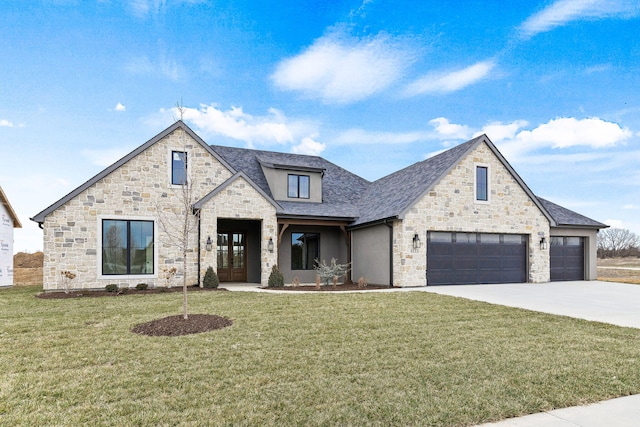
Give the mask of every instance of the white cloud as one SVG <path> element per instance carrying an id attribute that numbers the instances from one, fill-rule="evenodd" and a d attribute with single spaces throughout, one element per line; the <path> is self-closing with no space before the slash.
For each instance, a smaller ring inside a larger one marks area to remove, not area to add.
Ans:
<path id="1" fill-rule="evenodd" d="M 464 139 L 468 139 L 471 132 L 468 126 L 450 123 L 449 120 L 443 117 L 439 117 L 428 121 L 434 127 L 437 134 L 445 138 Z"/>
<path id="2" fill-rule="evenodd" d="M 295 154 L 301 154 L 318 156 L 325 150 L 326 146 L 325 144 L 317 142 L 311 137 L 306 137 L 302 139 L 301 143 L 297 145 L 292 147 L 292 152 Z"/>
<path id="3" fill-rule="evenodd" d="M 608 225 L 613 228 L 618 228 L 623 229 L 625 228 L 624 223 L 624 221 L 616 219 L 608 219 L 603 222 L 607 225 Z"/>
<path id="4" fill-rule="evenodd" d="M 304 120 L 292 120 L 286 117 L 284 113 L 274 108 L 269 109 L 267 114 L 262 116 L 256 116 L 246 113 L 242 107 L 235 107 L 225 110 L 213 105 L 202 105 L 198 108 L 183 108 L 183 119 L 191 124 L 199 134 L 206 138 L 223 137 L 245 142 L 252 149 L 255 145 L 288 144 L 313 134 L 318 133 L 315 124 Z M 168 115 L 170 112 L 174 119 L 180 117 L 179 113 L 175 107 L 169 110 L 161 110 L 161 114 Z"/>
<path id="5" fill-rule="evenodd" d="M 301 54 L 281 61 L 271 77 L 277 87 L 284 90 L 301 92 L 307 96 L 321 99 L 326 103 L 349 103 L 361 100 L 383 90 L 399 79 L 411 61 L 411 56 L 406 48 L 401 47 L 399 43 L 384 33 L 380 33 L 376 36 L 362 39 L 355 38 L 340 32 L 335 32 L 318 39 Z"/>
<path id="6" fill-rule="evenodd" d="M 634 204 L 627 204 L 623 206 L 623 209 L 628 210 L 638 210 L 640 209 L 640 205 Z"/>
<path id="7" fill-rule="evenodd" d="M 14 125 L 11 121 L 4 119 L 0 119 L 0 127 L 14 127 Z"/>
<path id="8" fill-rule="evenodd" d="M 528 122 L 523 120 L 517 120 L 513 122 L 505 124 L 501 122 L 492 122 L 484 126 L 480 131 L 475 133 L 472 137 L 476 137 L 485 133 L 493 143 L 496 144 L 506 140 L 509 140 L 514 138 L 518 130 L 528 125 Z"/>
<path id="9" fill-rule="evenodd" d="M 558 0 L 542 10 L 526 19 L 518 28 L 520 33 L 523 38 L 529 38 L 539 33 L 545 32 L 566 24 L 570 22 L 585 19 L 594 20 L 608 18 L 628 18 L 640 15 L 640 6 L 636 1 L 628 0 Z"/>
<path id="10" fill-rule="evenodd" d="M 126 108 L 122 103 L 118 102 L 115 107 L 115 111 L 122 112 L 123 112 L 127 109 Z"/>
<path id="11" fill-rule="evenodd" d="M 446 73 L 431 73 L 424 76 L 409 85 L 405 91 L 405 95 L 412 96 L 429 93 L 446 93 L 460 90 L 481 80 L 487 77 L 496 64 L 492 60 L 477 63 L 462 69 Z"/>
<path id="12" fill-rule="evenodd" d="M 151 14 L 155 15 L 161 13 L 169 6 L 185 4 L 196 4 L 201 3 L 205 0 L 128 0 L 128 7 L 131 13 L 139 18 L 143 18 Z"/>

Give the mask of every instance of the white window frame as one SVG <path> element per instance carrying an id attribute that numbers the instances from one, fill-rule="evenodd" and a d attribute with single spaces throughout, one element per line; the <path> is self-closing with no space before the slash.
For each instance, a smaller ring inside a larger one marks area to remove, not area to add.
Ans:
<path id="1" fill-rule="evenodd" d="M 96 268 L 98 280 L 108 280 L 115 282 L 126 280 L 143 280 L 158 279 L 159 256 L 158 251 L 159 246 L 157 241 L 158 237 L 158 225 L 156 219 L 152 217 L 117 215 L 98 215 L 96 228 L 97 242 L 96 253 L 97 251 L 97 263 Z M 119 275 L 102 275 L 102 259 L 103 229 L 102 231 L 103 220 L 143 221 L 153 222 L 154 234 L 154 265 L 153 274 Z"/>
<path id="2" fill-rule="evenodd" d="M 474 203 L 479 204 L 489 204 L 491 200 L 491 168 L 489 164 L 483 163 L 474 163 L 473 173 L 474 181 Z M 487 172 L 487 200 L 478 200 L 478 196 L 477 192 L 478 188 L 477 175 L 477 170 L 479 167 L 486 168 Z"/>
<path id="3" fill-rule="evenodd" d="M 174 188 L 182 188 L 184 185 L 177 184 L 173 184 L 173 152 L 181 152 L 186 153 L 186 158 L 187 166 L 186 164 L 187 185 L 189 185 L 191 181 L 190 176 L 190 164 L 191 152 L 184 148 L 173 148 L 169 147 L 168 150 L 167 157 L 168 161 L 167 168 L 168 183 L 169 187 Z"/>

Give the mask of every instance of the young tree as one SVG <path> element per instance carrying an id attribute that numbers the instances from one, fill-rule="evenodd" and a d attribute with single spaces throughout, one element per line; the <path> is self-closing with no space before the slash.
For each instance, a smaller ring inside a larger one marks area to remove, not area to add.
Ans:
<path id="1" fill-rule="evenodd" d="M 197 217 L 193 211 L 193 206 L 196 201 L 194 191 L 196 185 L 189 175 L 187 142 L 183 132 L 182 141 L 184 157 L 182 163 L 183 171 L 176 174 L 178 178 L 178 186 L 171 188 L 175 196 L 166 206 L 157 206 L 159 225 L 162 232 L 161 237 L 165 244 L 177 248 L 182 256 L 183 308 L 183 318 L 188 320 L 187 293 L 187 256 L 192 250 L 190 243 L 190 236 L 197 230 Z M 182 121 L 184 109 L 181 103 L 177 103 L 176 108 Z"/>

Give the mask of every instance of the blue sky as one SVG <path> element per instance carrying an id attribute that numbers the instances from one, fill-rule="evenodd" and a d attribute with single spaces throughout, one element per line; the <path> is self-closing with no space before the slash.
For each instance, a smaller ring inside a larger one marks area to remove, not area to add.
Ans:
<path id="1" fill-rule="evenodd" d="M 184 105 L 184 119 L 207 143 L 320 155 L 371 181 L 485 132 L 536 194 L 603 222 L 640 233 L 640 29 L 640 2 L 619 0 L 465 1 L 455 2 L 379 0 L 328 1 L 192 0 L 50 0 L 32 1 L 10 0 L 0 3 L 0 184 L 20 217 L 24 229 L 16 230 L 14 251 L 42 249 L 42 232 L 28 219 L 172 123 L 177 116 L 176 103 Z"/>

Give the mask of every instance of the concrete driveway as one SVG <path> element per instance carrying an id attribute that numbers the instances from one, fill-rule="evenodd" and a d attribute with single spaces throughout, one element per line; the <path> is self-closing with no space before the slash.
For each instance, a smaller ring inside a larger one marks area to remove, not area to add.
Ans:
<path id="1" fill-rule="evenodd" d="M 426 286 L 425 291 L 531 310 L 548 313 L 608 323 L 621 326 L 640 328 L 640 285 L 592 281 L 576 281 L 574 282 L 559 282 L 536 284 L 525 283 L 515 284 L 483 285 Z"/>

